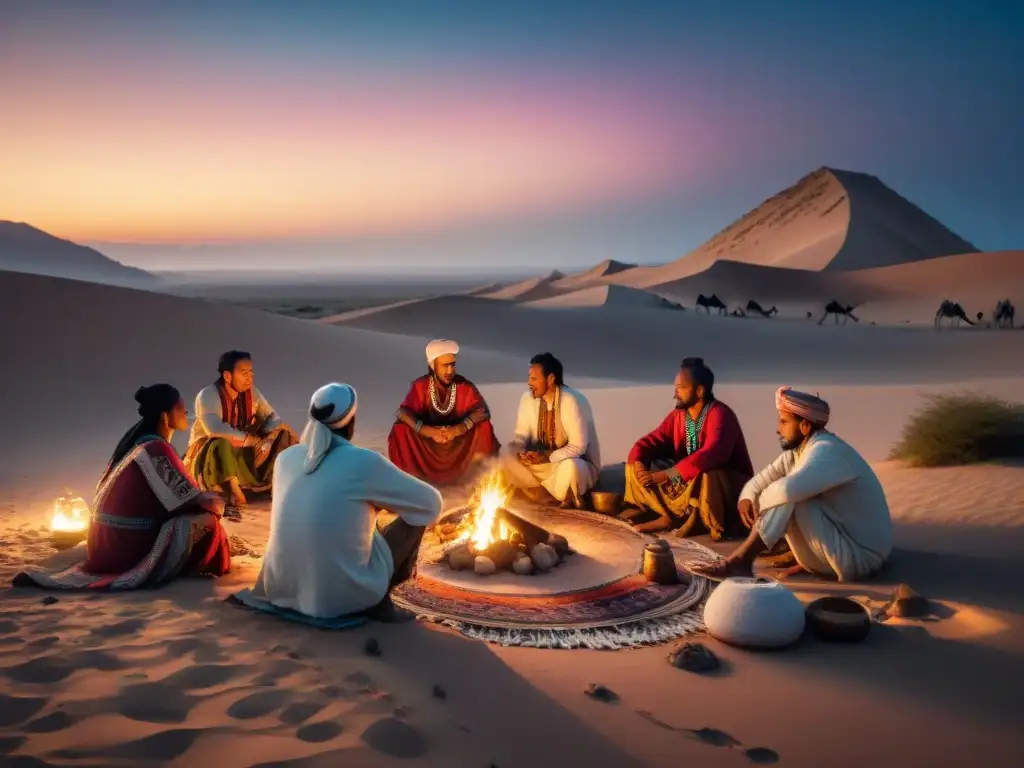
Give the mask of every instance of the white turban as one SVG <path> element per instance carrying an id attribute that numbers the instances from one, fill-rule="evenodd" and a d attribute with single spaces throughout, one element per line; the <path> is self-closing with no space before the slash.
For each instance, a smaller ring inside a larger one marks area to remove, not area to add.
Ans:
<path id="1" fill-rule="evenodd" d="M 432 366 L 433 362 L 438 358 L 446 354 L 457 355 L 459 352 L 459 346 L 456 341 L 445 339 L 437 339 L 430 342 L 426 347 L 426 355 L 428 366 Z"/>
<path id="2" fill-rule="evenodd" d="M 304 467 L 305 474 L 311 473 L 318 468 L 323 459 L 335 444 L 333 430 L 341 429 L 351 422 L 356 414 L 358 403 L 357 391 L 349 384 L 330 383 L 318 389 L 313 395 L 310 402 L 310 417 L 301 439 L 302 444 L 307 445 L 307 454 Z"/>

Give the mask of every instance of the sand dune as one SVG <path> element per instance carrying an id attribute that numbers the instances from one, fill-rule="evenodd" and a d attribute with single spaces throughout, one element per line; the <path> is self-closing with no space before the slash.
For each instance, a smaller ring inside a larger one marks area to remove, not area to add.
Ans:
<path id="1" fill-rule="evenodd" d="M 107 257 L 98 251 L 51 235 L 24 223 L 0 221 L 0 269 L 27 273 L 58 276 L 87 281 L 135 287 L 159 288 L 164 283 L 161 279 L 143 270 L 124 265 Z"/>
<path id="2" fill-rule="evenodd" d="M 932 376 L 969 377 L 1014 375 L 1024 369 L 1024 357 L 1014 354 L 1020 342 L 1017 333 L 938 333 L 923 329 L 872 327 L 866 323 L 819 327 L 813 322 L 708 317 L 698 313 L 590 305 L 555 313 L 512 302 L 452 296 L 418 302 L 354 318 L 345 325 L 392 334 L 426 334 L 458 339 L 465 346 L 524 357 L 549 349 L 578 375 L 661 382 L 682 356 L 701 355 L 713 362 L 721 376 L 759 380 L 775 377 L 781 365 L 797 375 L 819 370 L 833 381 L 915 381 Z M 601 295 L 588 288 L 584 298 L 600 299 Z M 875 362 L 868 368 L 863 363 L 867 356 Z"/>
<path id="3" fill-rule="evenodd" d="M 653 308 L 674 308 L 674 305 L 667 300 L 649 292 L 617 285 L 599 285 L 565 292 L 552 297 L 523 302 L 526 307 L 557 309 L 604 306 L 618 308 L 648 309 Z"/>
<path id="4" fill-rule="evenodd" d="M 51 472 L 32 458 L 46 454 L 60 436 L 38 428 L 40 409 L 64 410 L 73 402 L 68 428 L 92 434 L 105 453 L 135 417 L 133 394 L 140 384 L 168 381 L 190 398 L 215 377 L 218 354 L 234 347 L 253 353 L 258 385 L 279 411 L 302 428 L 310 394 L 326 381 L 341 380 L 377 392 L 361 409 L 371 423 L 375 407 L 381 415 L 393 412 L 411 380 L 424 371 L 423 339 L 375 334 L 348 327 L 337 327 L 192 299 L 26 274 L 0 273 L 0 360 L 4 360 L 4 374 L 0 379 L 0 399 L 7 411 L 6 428 L 19 436 L 19 451 L 0 462 L 0 482 L 30 472 Z M 487 381 L 487 374 L 508 380 L 521 378 L 521 365 L 483 351 L 473 355 L 485 367 L 473 376 Z M 104 459 L 93 452 L 73 449 L 62 452 L 61 474 L 93 473 Z M 390 372 L 385 381 L 367 365 L 367 360 L 385 361 Z"/>
<path id="5" fill-rule="evenodd" d="M 557 289 L 552 285 L 565 276 L 556 270 L 545 275 L 527 279 L 514 284 L 502 287 L 495 291 L 479 294 L 483 298 L 499 300 L 520 301 L 526 301 L 543 298 L 558 293 Z"/>
<path id="6" fill-rule="evenodd" d="M 552 282 L 552 287 L 562 291 L 578 289 L 606 279 L 613 275 L 619 275 L 634 268 L 638 265 L 617 261 L 612 259 L 608 259 L 587 270 L 569 275 Z"/>
<path id="7" fill-rule="evenodd" d="M 730 306 L 743 306 L 753 298 L 767 308 L 772 303 L 812 303 L 819 312 L 821 306 L 834 299 L 845 305 L 859 306 L 868 302 L 896 316 L 906 315 L 907 299 L 917 299 L 924 312 L 919 308 L 911 313 L 916 319 L 930 321 L 940 301 L 946 298 L 970 305 L 973 311 L 991 312 L 997 300 L 1009 298 L 1019 305 L 1024 304 L 1024 251 L 1004 251 L 960 254 L 871 269 L 836 272 L 801 270 L 719 260 L 706 270 L 690 277 L 656 286 L 658 292 L 691 304 L 700 293 L 717 295 Z M 889 308 L 881 305 L 890 301 L 899 305 Z"/>
<path id="8" fill-rule="evenodd" d="M 166 378 L 190 393 L 212 378 L 217 353 L 235 345 L 255 353 L 258 385 L 289 419 L 300 422 L 311 389 L 332 377 L 362 389 L 356 441 L 380 451 L 406 382 L 421 372 L 423 338 L 449 334 L 464 343 L 459 369 L 482 384 L 500 439 L 507 439 L 525 376 L 524 356 L 548 348 L 566 360 L 568 381 L 588 393 L 609 465 L 623 461 L 634 438 L 657 424 L 671 406 L 670 378 L 683 354 L 704 354 L 719 372 L 718 395 L 738 412 L 756 465 L 777 454 L 772 393 L 780 381 L 820 390 L 833 404 L 833 429 L 876 463 L 896 520 L 897 546 L 891 567 L 875 581 L 854 585 L 792 582 L 802 600 L 838 592 L 881 605 L 897 582 L 908 582 L 931 599 L 938 613 L 927 621 L 877 624 L 864 645 L 837 647 L 808 640 L 787 651 L 762 655 L 701 638 L 724 661 L 721 673 L 701 677 L 667 666 L 665 645 L 628 652 L 546 651 L 485 645 L 418 623 L 328 633 L 256 616 L 222 602 L 229 593 L 252 583 L 261 564 L 258 556 L 236 556 L 228 578 L 178 581 L 163 590 L 120 595 L 61 594 L 46 602 L 39 590 L 0 591 L 0 763 L 16 765 L 325 766 L 582 765 L 626 767 L 689 764 L 751 765 L 742 749 L 757 745 L 778 753 L 782 765 L 862 766 L 867 764 L 964 765 L 1010 766 L 1019 763 L 1021 692 L 1005 682 L 1024 676 L 1020 583 L 1024 575 L 1024 469 L 1012 465 L 916 471 L 883 461 L 907 413 L 921 405 L 924 395 L 965 387 L 1006 397 L 1019 396 L 1024 367 L 1007 334 L 942 334 L 895 328 L 819 328 L 793 322 L 755 322 L 604 304 L 561 312 L 467 296 L 421 300 L 358 316 L 340 328 L 176 297 L 44 277 L 4 274 L 0 278 L 0 357 L 6 367 L 0 386 L 8 442 L 0 469 L 0 579 L 7 581 L 24 563 L 54 556 L 41 528 L 48 505 L 66 483 L 86 496 L 119 433 L 133 420 L 131 394 L 139 383 Z M 266 503 L 256 503 L 229 532 L 261 547 L 269 532 Z M 621 701 L 606 706 L 581 693 L 595 681 L 614 689 Z M 381 657 L 364 654 L 367 639 L 378 640 Z M 715 738 L 694 739 L 680 729 L 704 729 Z"/>
<path id="9" fill-rule="evenodd" d="M 769 199 L 687 255 L 665 266 L 627 272 L 609 280 L 638 287 L 648 287 L 677 281 L 705 270 L 720 259 L 773 267 L 832 271 L 873 268 L 978 250 L 871 175 L 822 167 Z"/>

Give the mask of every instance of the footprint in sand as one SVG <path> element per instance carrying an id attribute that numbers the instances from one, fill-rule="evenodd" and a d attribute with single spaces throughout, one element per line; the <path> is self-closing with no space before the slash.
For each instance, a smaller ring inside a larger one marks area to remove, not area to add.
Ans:
<path id="1" fill-rule="evenodd" d="M 304 722 L 318 713 L 323 709 L 325 705 L 313 702 L 296 702 L 285 708 L 279 715 L 279 720 L 284 723 L 290 725 L 298 725 Z"/>
<path id="2" fill-rule="evenodd" d="M 0 693 L 0 728 L 8 727 L 28 720 L 40 711 L 46 704 L 49 699 L 38 697 L 24 697 L 8 696 Z"/>
<path id="3" fill-rule="evenodd" d="M 228 716 L 235 719 L 246 720 L 266 716 L 279 709 L 288 703 L 291 693 L 285 690 L 274 690 L 270 691 L 259 691 L 234 702 L 226 711 Z"/>
<path id="4" fill-rule="evenodd" d="M 142 629 L 148 624 L 147 620 L 139 618 L 133 618 L 123 621 L 105 625 L 91 629 L 91 634 L 101 637 L 106 638 L 120 637 L 134 634 Z"/>
<path id="5" fill-rule="evenodd" d="M 6 620 L 0 620 L 0 634 L 11 634 L 16 632 L 20 629 L 20 625 L 16 621 Z"/>
<path id="6" fill-rule="evenodd" d="M 271 686 L 275 685 L 282 679 L 307 668 L 307 666 L 293 660 L 287 659 L 283 659 L 273 662 L 267 671 L 256 677 L 252 681 L 254 685 L 261 686 Z"/>
<path id="7" fill-rule="evenodd" d="M 46 649 L 59 642 L 60 642 L 60 637 L 53 635 L 40 638 L 31 641 L 27 643 L 27 647 L 30 647 L 34 649 Z"/>
<path id="8" fill-rule="evenodd" d="M 198 690 L 222 685 L 238 677 L 247 671 L 248 667 L 237 665 L 200 664 L 187 667 L 164 678 L 161 683 L 183 690 Z"/>
<path id="9" fill-rule="evenodd" d="M 193 637 L 188 637 L 169 641 L 166 646 L 166 652 L 169 657 L 177 658 L 186 655 L 201 648 L 210 646 L 209 642 Z"/>
<path id="10" fill-rule="evenodd" d="M 57 656 L 46 656 L 33 658 L 21 664 L 3 669 L 3 674 L 15 682 L 19 683 L 50 684 L 62 681 L 72 674 L 76 669 L 67 659 L 63 659 Z"/>
<path id="11" fill-rule="evenodd" d="M 26 737 L 20 736 L 0 736 L 0 756 L 14 751 L 21 747 L 27 740 Z"/>
<path id="12" fill-rule="evenodd" d="M 54 757 L 66 760 L 123 760 L 133 764 L 161 762 L 169 762 L 183 755 L 202 734 L 211 732 L 198 729 L 173 729 L 151 735 L 144 738 L 101 748 L 87 748 L 65 749 L 52 753 Z"/>
<path id="13" fill-rule="evenodd" d="M 377 721 L 370 725 L 362 735 L 362 740 L 373 749 L 383 754 L 400 758 L 413 758 L 421 756 L 426 753 L 426 741 L 422 734 L 410 725 L 396 718 L 388 717 Z"/>
<path id="14" fill-rule="evenodd" d="M 72 726 L 75 721 L 65 712 L 61 711 L 57 711 L 50 714 L 27 723 L 20 729 L 27 733 L 52 733 L 66 729 Z"/>
<path id="15" fill-rule="evenodd" d="M 302 741 L 310 743 L 322 743 L 335 738 L 343 732 L 343 726 L 333 721 L 321 721 L 323 722 L 314 723 L 303 726 L 296 731 L 296 737 Z"/>
<path id="16" fill-rule="evenodd" d="M 131 720 L 154 723 L 184 723 L 189 713 L 199 700 L 176 688 L 162 683 L 141 683 L 126 687 L 115 697 L 116 711 Z"/>

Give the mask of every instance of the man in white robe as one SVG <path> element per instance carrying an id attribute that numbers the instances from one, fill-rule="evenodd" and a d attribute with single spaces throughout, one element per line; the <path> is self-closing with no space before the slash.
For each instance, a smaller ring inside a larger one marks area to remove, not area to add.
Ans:
<path id="1" fill-rule="evenodd" d="M 415 561 L 424 527 L 433 523 L 441 512 L 443 498 L 435 488 L 403 471 L 378 453 L 352 444 L 358 395 L 350 385 L 333 383 L 319 389 L 312 397 L 309 422 L 299 444 L 283 451 L 275 465 L 270 534 L 261 571 L 252 593 L 278 606 L 322 619 L 363 612 L 380 619 L 394 618 L 395 611 L 387 597 L 390 587 L 407 577 Z M 386 510 L 397 515 L 384 529 L 377 529 L 378 510 Z"/>
<path id="2" fill-rule="evenodd" d="M 892 549 L 892 521 L 884 491 L 874 471 L 853 447 L 825 429 L 830 413 L 828 403 L 815 396 L 781 387 L 776 394 L 776 405 L 779 413 L 778 432 L 784 453 L 745 485 L 740 497 L 739 512 L 745 523 L 751 525 L 751 535 L 731 556 L 710 565 L 692 567 L 693 572 L 715 579 L 751 575 L 755 558 L 785 538 L 798 564 L 785 575 L 804 571 L 830 580 L 855 581 L 869 577 L 881 569 Z"/>
<path id="3" fill-rule="evenodd" d="M 541 503 L 556 501 L 567 507 L 582 507 L 587 493 L 597 482 L 601 468 L 600 449 L 596 427 L 590 405 L 583 394 L 563 384 L 563 365 L 549 352 L 531 358 L 528 379 L 529 391 L 523 395 L 519 405 L 513 440 L 502 450 L 502 465 L 508 481 L 534 501 Z"/>

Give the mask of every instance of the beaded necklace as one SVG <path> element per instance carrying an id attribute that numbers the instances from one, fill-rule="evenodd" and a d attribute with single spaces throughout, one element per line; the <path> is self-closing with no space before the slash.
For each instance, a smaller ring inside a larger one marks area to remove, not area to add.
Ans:
<path id="1" fill-rule="evenodd" d="M 429 392 L 431 404 L 434 410 L 441 415 L 446 415 L 450 413 L 454 407 L 456 395 L 456 384 L 454 381 L 450 386 L 446 405 L 442 408 L 438 401 L 437 392 L 434 378 L 430 378 L 429 383 Z"/>
<path id="2" fill-rule="evenodd" d="M 692 454 L 698 449 L 698 437 L 703 427 L 710 404 L 705 404 L 702 409 L 695 423 L 688 410 L 685 413 L 686 446 L 687 456 Z"/>

